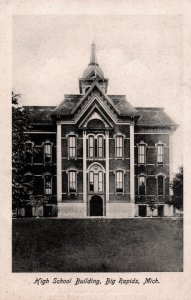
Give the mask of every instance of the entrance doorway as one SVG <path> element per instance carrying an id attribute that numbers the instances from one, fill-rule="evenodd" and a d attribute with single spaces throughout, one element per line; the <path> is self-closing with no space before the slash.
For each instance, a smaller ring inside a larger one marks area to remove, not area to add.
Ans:
<path id="1" fill-rule="evenodd" d="M 96 195 L 92 196 L 92 197 L 90 201 L 90 216 L 103 216 L 103 200 L 100 196 Z"/>

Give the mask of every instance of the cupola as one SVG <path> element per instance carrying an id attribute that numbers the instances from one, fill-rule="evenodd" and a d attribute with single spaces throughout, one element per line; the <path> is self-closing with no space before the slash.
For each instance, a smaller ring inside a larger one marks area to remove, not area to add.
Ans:
<path id="1" fill-rule="evenodd" d="M 100 68 L 98 63 L 97 62 L 96 51 L 96 47 L 94 41 L 91 45 L 91 50 L 90 61 L 88 65 L 84 71 L 83 74 L 82 78 L 79 79 L 79 81 L 80 93 L 85 94 L 89 88 L 90 88 L 93 83 L 97 82 L 104 91 L 107 92 L 108 79 L 104 78 L 104 74 L 102 69 Z"/>

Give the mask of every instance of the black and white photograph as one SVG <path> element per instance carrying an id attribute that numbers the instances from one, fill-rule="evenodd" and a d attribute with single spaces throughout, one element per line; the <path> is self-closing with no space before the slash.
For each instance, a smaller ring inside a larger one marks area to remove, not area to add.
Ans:
<path id="1" fill-rule="evenodd" d="M 13 17 L 12 54 L 12 273 L 55 272 L 183 272 L 183 139 L 182 66 L 183 62 L 182 43 L 182 17 L 178 15 L 131 15 L 127 16 L 111 15 L 86 15 L 82 16 L 62 15 L 16 15 Z"/>

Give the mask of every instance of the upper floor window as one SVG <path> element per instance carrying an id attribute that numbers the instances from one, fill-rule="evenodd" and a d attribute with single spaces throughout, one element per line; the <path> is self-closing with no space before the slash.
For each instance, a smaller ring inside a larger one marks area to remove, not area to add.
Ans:
<path id="1" fill-rule="evenodd" d="M 146 177 L 144 176 L 139 176 L 138 179 L 138 192 L 140 196 L 145 195 L 146 193 Z"/>
<path id="2" fill-rule="evenodd" d="M 75 171 L 69 171 L 68 174 L 69 191 L 69 193 L 76 193 L 77 191 L 77 172 Z"/>
<path id="3" fill-rule="evenodd" d="M 158 194 L 159 196 L 163 196 L 165 193 L 165 177 L 161 175 L 159 175 L 158 178 Z"/>
<path id="4" fill-rule="evenodd" d="M 44 163 L 51 163 L 52 159 L 52 147 L 51 143 L 45 143 L 44 146 Z"/>
<path id="5" fill-rule="evenodd" d="M 104 158 L 104 151 L 105 153 L 104 147 L 105 149 L 104 136 L 100 134 L 96 136 L 92 135 L 88 135 L 88 139 L 87 148 L 88 158 Z"/>
<path id="6" fill-rule="evenodd" d="M 157 163 L 162 164 L 164 161 L 164 145 L 162 144 L 158 144 L 157 147 Z"/>
<path id="7" fill-rule="evenodd" d="M 124 175 L 123 171 L 117 171 L 116 174 L 116 193 L 123 193 L 124 191 Z"/>
<path id="8" fill-rule="evenodd" d="M 26 162 L 27 163 L 32 164 L 33 162 L 33 143 L 31 142 L 26 142 L 25 145 Z"/>
<path id="9" fill-rule="evenodd" d="M 103 136 L 98 136 L 97 141 L 97 154 L 98 158 L 103 158 L 104 156 L 104 143 Z"/>
<path id="10" fill-rule="evenodd" d="M 45 175 L 44 176 L 44 183 L 45 195 L 51 195 L 52 193 L 52 179 L 51 175 L 47 174 Z"/>
<path id="11" fill-rule="evenodd" d="M 138 147 L 138 163 L 141 164 L 145 164 L 146 162 L 146 145 L 144 144 L 140 144 Z"/>
<path id="12" fill-rule="evenodd" d="M 76 156 L 76 136 L 69 136 L 68 142 L 69 144 L 68 150 L 70 159 L 71 158 L 75 158 Z"/>
<path id="13" fill-rule="evenodd" d="M 88 154 L 89 158 L 93 158 L 94 156 L 94 136 L 89 136 L 88 141 Z"/>
<path id="14" fill-rule="evenodd" d="M 123 156 L 123 136 L 117 136 L 116 139 L 116 158 L 122 158 Z"/>

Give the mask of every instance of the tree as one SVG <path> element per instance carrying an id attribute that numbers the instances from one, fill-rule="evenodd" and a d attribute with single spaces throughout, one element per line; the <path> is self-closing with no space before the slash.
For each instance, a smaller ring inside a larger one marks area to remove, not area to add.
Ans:
<path id="1" fill-rule="evenodd" d="M 20 94 L 15 94 L 12 91 L 12 187 L 13 205 L 13 209 L 17 207 L 17 215 L 18 213 L 18 208 L 24 207 L 27 201 L 28 195 L 27 191 L 29 186 L 33 184 L 26 180 L 25 171 L 26 166 L 25 143 L 29 140 L 29 136 L 26 133 L 29 127 L 29 112 L 19 104 L 21 96 Z"/>
<path id="2" fill-rule="evenodd" d="M 146 198 L 146 202 L 148 206 L 149 207 L 152 214 L 151 215 L 153 218 L 153 213 L 154 211 L 157 207 L 157 203 L 158 201 L 157 196 L 151 196 Z"/>
<path id="3" fill-rule="evenodd" d="M 26 164 L 27 166 L 27 158 L 28 154 L 31 155 L 39 154 L 39 150 L 35 149 L 26 149 L 26 142 L 30 140 L 30 136 L 26 133 L 30 128 L 30 121 L 31 119 L 30 112 L 20 104 L 21 96 L 20 94 L 15 94 L 12 91 L 12 194 L 13 202 L 12 200 L 13 209 L 17 208 L 17 218 L 18 216 L 18 209 L 23 207 L 31 211 L 32 216 L 32 207 L 36 207 L 41 205 L 45 205 L 50 200 L 50 196 L 43 195 L 38 197 L 33 194 L 34 186 L 33 176 L 29 171 L 27 174 Z"/>
<path id="4" fill-rule="evenodd" d="M 181 166 L 178 173 L 176 173 L 170 185 L 171 188 L 173 192 L 173 194 L 171 198 L 168 202 L 169 205 L 174 205 L 174 207 L 180 210 L 183 210 L 183 167 Z"/>

